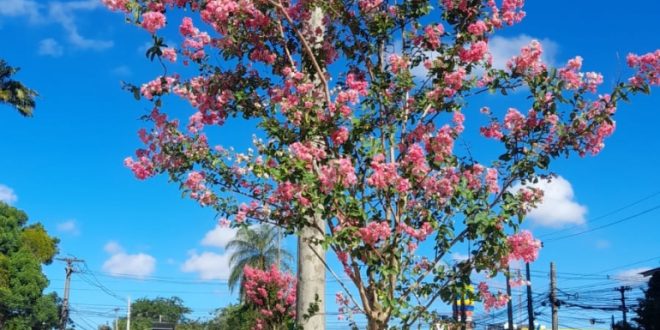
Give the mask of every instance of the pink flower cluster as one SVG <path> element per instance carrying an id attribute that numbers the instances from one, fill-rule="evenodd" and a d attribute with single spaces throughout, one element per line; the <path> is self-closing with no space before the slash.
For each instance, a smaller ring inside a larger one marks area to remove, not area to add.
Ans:
<path id="1" fill-rule="evenodd" d="M 361 11 L 365 13 L 366 13 L 378 8 L 383 2 L 383 0 L 358 0 L 358 5 Z"/>
<path id="2" fill-rule="evenodd" d="M 481 36 L 485 34 L 489 29 L 487 25 L 484 21 L 480 20 L 474 23 L 473 23 L 468 26 L 468 32 L 469 32 L 475 36 Z"/>
<path id="3" fill-rule="evenodd" d="M 495 295 L 490 292 L 488 285 L 484 282 L 480 282 L 478 286 L 479 294 L 483 302 L 485 311 L 488 312 L 494 308 L 500 308 L 505 307 L 509 300 L 509 297 L 505 294 L 499 292 Z"/>
<path id="4" fill-rule="evenodd" d="M 326 158 L 326 153 L 322 148 L 314 146 L 311 142 L 302 143 L 296 142 L 290 146 L 290 150 L 296 158 L 302 161 L 307 164 L 308 168 L 312 168 L 312 163 Z"/>
<path id="5" fill-rule="evenodd" d="M 528 263 L 537 260 L 539 250 L 541 247 L 541 242 L 533 237 L 533 235 L 528 230 L 524 230 L 516 234 L 512 235 L 507 238 L 509 249 L 509 254 L 506 261 L 517 260 L 522 260 Z"/>
<path id="6" fill-rule="evenodd" d="M 486 41 L 481 40 L 471 44 L 469 49 L 460 49 L 459 56 L 462 61 L 469 63 L 477 63 L 484 59 L 484 58 L 488 52 L 488 45 Z"/>
<path id="7" fill-rule="evenodd" d="M 342 145 L 343 143 L 347 141 L 349 136 L 349 132 L 347 128 L 343 127 L 339 127 L 338 129 L 334 131 L 331 135 L 331 139 L 336 146 Z"/>
<path id="8" fill-rule="evenodd" d="M 259 316 L 258 329 L 269 328 L 269 326 L 276 324 L 282 324 L 284 320 L 295 318 L 296 292 L 296 282 L 294 278 L 291 274 L 283 273 L 279 271 L 276 265 L 272 265 L 269 270 L 265 271 L 247 266 L 243 269 L 245 278 L 244 277 L 243 285 L 247 302 L 256 307 L 260 314 Z"/>
<path id="9" fill-rule="evenodd" d="M 407 58 L 401 56 L 396 54 L 391 54 L 388 59 L 390 67 L 391 72 L 395 74 L 399 74 L 400 73 L 404 70 L 408 69 L 409 62 Z"/>
<path id="10" fill-rule="evenodd" d="M 397 228 L 397 232 L 404 233 L 413 238 L 419 241 L 424 241 L 430 235 L 435 231 L 429 222 L 425 222 L 421 224 L 420 228 L 416 229 L 402 222 L 398 224 Z"/>
<path id="11" fill-rule="evenodd" d="M 357 179 L 353 165 L 349 158 L 342 158 L 336 159 L 329 160 L 327 165 L 323 165 L 320 170 L 319 178 L 321 185 L 321 190 L 327 193 L 333 190 L 335 186 L 340 185 L 346 189 L 356 184 Z"/>
<path id="12" fill-rule="evenodd" d="M 154 175 L 154 165 L 152 161 L 147 156 L 138 157 L 137 162 L 130 157 L 127 157 L 124 161 L 124 165 L 130 169 L 138 179 L 143 180 Z"/>
<path id="13" fill-rule="evenodd" d="M 431 50 L 435 50 L 439 48 L 441 44 L 441 38 L 445 32 L 443 25 L 439 24 L 430 24 L 423 29 L 424 33 L 415 39 L 415 44 L 419 46 L 419 45 L 423 45 L 425 49 Z"/>
<path id="14" fill-rule="evenodd" d="M 164 77 L 160 76 L 155 79 L 147 83 L 142 85 L 140 90 L 142 95 L 148 100 L 152 100 L 154 96 L 159 96 L 168 93 L 174 85 L 178 83 L 178 76 L 168 76 Z"/>
<path id="15" fill-rule="evenodd" d="M 119 11 L 128 12 L 127 6 L 128 0 L 102 0 L 103 4 L 109 9 L 115 11 Z"/>
<path id="16" fill-rule="evenodd" d="M 184 17 L 179 27 L 180 34 L 185 38 L 182 47 L 182 54 L 193 60 L 200 60 L 205 56 L 204 47 L 212 42 L 208 32 L 200 32 L 200 30 L 193 25 L 192 19 L 188 17 Z"/>
<path id="17" fill-rule="evenodd" d="M 191 197 L 199 202 L 203 206 L 210 205 L 216 201 L 216 197 L 205 185 L 206 180 L 204 172 L 190 171 L 187 178 L 184 183 L 184 186 L 191 191 Z"/>
<path id="18" fill-rule="evenodd" d="M 510 26 L 511 25 L 518 23 L 525 17 L 526 13 L 522 9 L 524 5 L 524 0 L 503 0 L 501 8 L 497 7 L 495 0 L 488 0 L 488 5 L 491 9 L 492 13 L 490 20 L 494 27 L 501 28 L 503 22 Z"/>
<path id="19" fill-rule="evenodd" d="M 507 63 L 507 67 L 513 72 L 522 75 L 527 75 L 534 77 L 547 69 L 545 65 L 541 61 L 541 56 L 543 52 L 541 44 L 536 40 L 532 40 L 529 45 L 525 46 L 521 49 L 521 54 L 510 59 Z"/>
<path id="20" fill-rule="evenodd" d="M 398 173 L 398 163 L 385 163 L 385 156 L 381 154 L 374 156 L 370 166 L 373 172 L 367 179 L 367 183 L 371 186 L 380 189 L 395 188 L 399 193 L 407 193 L 411 187 L 409 180 L 401 177 Z"/>
<path id="21" fill-rule="evenodd" d="M 150 11 L 142 14 L 142 27 L 148 31 L 153 34 L 157 30 L 165 26 L 166 22 L 166 19 L 164 14 L 160 12 L 154 11 Z"/>
<path id="22" fill-rule="evenodd" d="M 451 129 L 448 125 L 444 125 L 434 136 L 429 137 L 426 142 L 425 147 L 428 154 L 432 155 L 434 163 L 442 163 L 448 160 L 451 156 L 453 152 L 454 142 L 454 138 L 453 133 Z"/>
<path id="23" fill-rule="evenodd" d="M 660 49 L 643 55 L 638 55 L 630 53 L 627 57 L 627 63 L 629 67 L 637 69 L 637 71 L 635 75 L 628 80 L 633 85 L 639 87 L 644 81 L 648 81 L 650 85 L 655 86 L 660 85 Z"/>
<path id="24" fill-rule="evenodd" d="M 358 232 L 365 244 L 373 247 L 380 241 L 385 241 L 390 237 L 392 232 L 388 222 L 386 221 L 375 221 L 371 222 L 365 227 L 360 228 Z"/>

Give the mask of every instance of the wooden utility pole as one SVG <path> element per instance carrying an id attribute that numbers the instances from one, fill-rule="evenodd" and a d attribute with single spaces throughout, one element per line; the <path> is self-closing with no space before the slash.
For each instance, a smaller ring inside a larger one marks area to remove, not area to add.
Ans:
<path id="1" fill-rule="evenodd" d="M 511 292 L 510 275 L 510 267 L 507 267 L 506 278 L 506 287 L 507 295 L 509 298 L 507 304 L 508 329 L 513 330 L 514 328 L 513 321 L 513 317 L 512 296 Z"/>
<path id="2" fill-rule="evenodd" d="M 529 330 L 533 330 L 535 329 L 534 322 L 533 299 L 532 294 L 531 281 L 530 268 L 530 264 L 526 262 L 526 276 L 527 286 L 526 290 L 527 294 L 527 301 L 528 323 L 528 328 Z"/>
<path id="3" fill-rule="evenodd" d="M 70 286 L 70 282 L 71 276 L 74 271 L 73 267 L 73 263 L 80 262 L 85 262 L 79 259 L 73 258 L 56 258 L 56 260 L 62 261 L 66 262 L 66 266 L 65 271 L 66 272 L 65 283 L 62 307 L 60 318 L 60 330 L 65 330 L 68 322 L 69 316 L 69 304 Z"/>
<path id="4" fill-rule="evenodd" d="M 622 286 L 617 288 L 616 287 L 615 291 L 619 291 L 621 295 L 621 301 L 622 305 L 621 305 L 623 317 L 623 323 L 625 329 L 627 326 L 627 310 L 625 296 L 625 291 L 630 291 L 632 287 L 626 286 Z"/>
<path id="5" fill-rule="evenodd" d="M 558 305 L 556 295 L 556 273 L 555 266 L 554 262 L 550 262 L 550 300 L 552 311 L 552 330 L 558 330 Z"/>
<path id="6" fill-rule="evenodd" d="M 318 242 L 324 239 L 326 224 L 319 210 L 314 210 L 313 216 L 308 217 L 309 224 L 305 225 L 300 232 L 298 238 L 298 264 L 296 314 L 296 320 L 303 330 L 325 330 L 325 251 Z M 319 6 L 312 10 L 310 19 L 306 22 L 309 26 L 309 31 L 313 31 L 314 35 L 313 40 L 307 40 L 315 52 L 319 52 L 322 46 L 325 26 L 323 22 L 324 12 Z M 315 82 L 316 88 L 323 88 L 320 76 L 326 72 L 316 72 Z M 308 318 L 304 318 L 312 304 L 319 308 L 313 316 Z M 319 144 L 323 141 L 313 141 L 313 143 Z M 315 61 L 311 57 L 308 61 Z M 306 56 L 314 56 L 312 53 Z"/>

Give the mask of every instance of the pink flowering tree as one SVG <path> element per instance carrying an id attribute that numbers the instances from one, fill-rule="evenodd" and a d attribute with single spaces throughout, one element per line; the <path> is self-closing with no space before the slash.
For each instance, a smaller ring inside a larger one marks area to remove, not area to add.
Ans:
<path id="1" fill-rule="evenodd" d="M 274 264 L 269 270 L 265 271 L 247 266 L 244 269 L 245 279 L 243 285 L 245 292 L 246 302 L 255 308 L 259 314 L 256 325 L 257 330 L 276 330 L 293 328 L 295 317 L 296 287 L 294 278 L 289 274 L 280 272 Z"/>
<path id="2" fill-rule="evenodd" d="M 565 67 L 553 68 L 541 61 L 542 46 L 534 40 L 502 68 L 493 67 L 488 43 L 493 33 L 524 19 L 523 0 L 441 0 L 440 5 L 422 0 L 102 0 L 111 9 L 125 14 L 128 19 L 153 35 L 154 45 L 147 54 L 169 70 L 140 86 L 128 86 L 137 96 L 152 102 L 151 111 L 145 118 L 147 127 L 138 133 L 145 146 L 125 162 L 140 180 L 164 173 L 195 201 L 220 213 L 223 222 L 241 226 L 253 222 L 272 223 L 294 234 L 314 226 L 326 234 L 314 243 L 336 254 L 353 286 L 341 300 L 365 315 L 370 329 L 384 329 L 393 322 L 403 328 L 434 318 L 428 307 L 439 301 L 450 303 L 456 296 L 469 295 L 470 274 L 475 271 L 494 276 L 505 269 L 512 259 L 535 260 L 540 244 L 528 233 L 518 233 L 524 216 L 542 197 L 542 191 L 525 185 L 551 175 L 550 165 L 557 157 L 596 155 L 615 128 L 614 116 L 618 103 L 659 83 L 660 52 L 627 56 L 632 78 L 603 88 L 601 74 L 581 71 L 582 59 L 576 56 Z M 254 147 L 241 152 L 213 142 L 210 132 L 233 120 L 255 125 Z M 505 97 L 515 90 L 517 96 L 527 96 L 525 105 L 492 108 L 475 102 L 486 91 Z M 442 260 L 469 239 L 472 248 L 469 260 L 448 267 Z M 168 114 L 167 101 L 176 96 L 191 104 L 183 122 Z M 490 291 L 484 282 L 476 294 L 489 308 L 503 305 L 508 297 Z M 489 150 L 470 150 L 457 142 L 480 135 Z M 169 30 L 178 30 L 177 43 L 165 46 L 162 35 Z M 473 126 L 475 133 L 464 133 L 466 122 Z M 324 228 L 309 220 L 322 218 Z M 184 68 L 173 74 L 172 67 Z"/>

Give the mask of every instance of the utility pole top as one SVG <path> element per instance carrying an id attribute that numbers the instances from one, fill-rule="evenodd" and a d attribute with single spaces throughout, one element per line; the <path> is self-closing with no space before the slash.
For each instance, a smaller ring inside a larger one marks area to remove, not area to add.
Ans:
<path id="1" fill-rule="evenodd" d="M 66 273 L 64 293 L 61 315 L 60 316 L 60 329 L 62 330 L 66 329 L 69 317 L 69 299 L 70 283 L 71 275 L 74 271 L 73 264 L 79 262 L 84 262 L 84 260 L 73 257 L 69 257 L 65 258 L 54 258 L 59 261 L 63 261 L 67 264 L 65 269 Z"/>

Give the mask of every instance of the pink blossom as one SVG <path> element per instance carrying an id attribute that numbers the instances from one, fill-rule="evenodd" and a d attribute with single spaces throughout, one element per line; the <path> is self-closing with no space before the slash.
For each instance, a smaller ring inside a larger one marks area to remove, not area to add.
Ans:
<path id="1" fill-rule="evenodd" d="M 525 117 L 517 109 L 513 108 L 509 108 L 505 116 L 504 121 L 504 127 L 514 133 L 519 133 L 524 129 L 525 123 Z"/>
<path id="2" fill-rule="evenodd" d="M 523 75 L 536 76 L 546 69 L 545 65 L 541 63 L 541 56 L 543 51 L 540 43 L 536 40 L 532 40 L 529 45 L 522 47 L 520 56 L 515 56 L 507 62 L 507 66 L 512 72 Z"/>
<path id="3" fill-rule="evenodd" d="M 365 244 L 373 247 L 377 242 L 387 240 L 391 234 L 391 230 L 387 221 L 381 221 L 379 222 L 375 221 L 369 223 L 366 227 L 360 228 L 358 232 Z"/>
<path id="4" fill-rule="evenodd" d="M 486 24 L 482 20 L 476 21 L 478 22 L 473 23 L 468 26 L 468 32 L 476 36 L 481 36 L 486 32 L 488 31 L 488 28 Z"/>
<path id="5" fill-rule="evenodd" d="M 487 169 L 487 170 L 485 179 L 488 190 L 491 193 L 498 193 L 500 189 L 499 187 L 498 180 L 498 174 L 497 170 L 493 168 L 492 168 Z"/>
<path id="6" fill-rule="evenodd" d="M 103 4 L 108 8 L 111 10 L 116 11 L 120 11 L 127 12 L 128 14 L 129 10 L 127 8 L 127 6 L 128 0 L 102 0 Z"/>
<path id="7" fill-rule="evenodd" d="M 505 306 L 509 301 L 509 297 L 505 294 L 499 292 L 495 295 L 490 292 L 488 285 L 484 282 L 480 282 L 478 285 L 479 295 L 483 301 L 485 311 L 488 312 L 494 308 L 501 308 Z"/>
<path id="8" fill-rule="evenodd" d="M 459 57 L 460 57 L 462 61 L 470 63 L 476 63 L 482 60 L 488 52 L 488 46 L 487 42 L 482 40 L 471 44 L 470 48 L 466 50 L 467 49 L 461 49 L 459 53 Z"/>
<path id="9" fill-rule="evenodd" d="M 383 0 L 358 0 L 358 5 L 361 11 L 366 13 L 378 8 L 381 4 L 382 4 Z"/>
<path id="10" fill-rule="evenodd" d="M 151 33 L 155 33 L 155 31 L 165 26 L 166 22 L 166 19 L 162 12 L 149 11 L 142 15 L 142 27 Z"/>
<path id="11" fill-rule="evenodd" d="M 338 146 L 341 145 L 348 140 L 349 134 L 348 129 L 344 127 L 340 127 L 335 131 L 331 134 L 331 138 L 334 144 Z"/>
<path id="12" fill-rule="evenodd" d="M 538 256 L 538 252 L 541 246 L 541 241 L 534 239 L 530 231 L 524 230 L 516 234 L 509 236 L 507 240 L 509 247 L 509 254 L 506 260 L 523 260 L 528 263 L 536 260 Z"/>
<path id="13" fill-rule="evenodd" d="M 163 48 L 162 51 L 162 56 L 166 59 L 172 62 L 176 62 L 177 57 L 176 50 L 173 48 Z"/>
<path id="14" fill-rule="evenodd" d="M 142 180 L 154 175 L 154 165 L 150 159 L 143 156 L 138 158 L 138 161 L 134 161 L 133 159 L 129 157 L 124 160 L 124 163 L 126 167 L 130 168 L 138 179 Z"/>
<path id="15" fill-rule="evenodd" d="M 648 81 L 650 85 L 655 86 L 660 85 L 660 48 L 654 52 L 647 53 L 640 56 L 635 54 L 630 53 L 627 57 L 627 62 L 630 67 L 637 69 L 637 71 L 634 76 L 629 79 L 629 82 L 638 88 L 644 81 Z"/>

